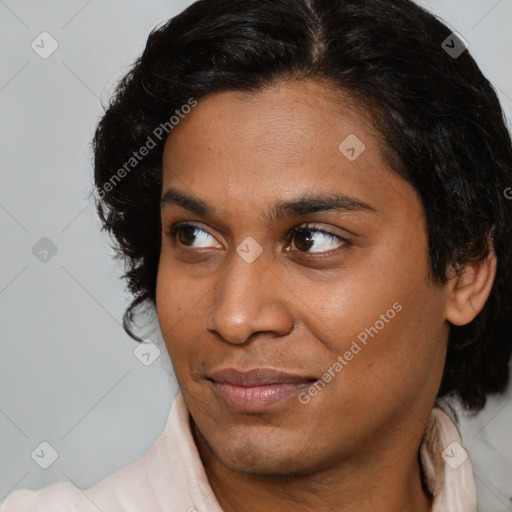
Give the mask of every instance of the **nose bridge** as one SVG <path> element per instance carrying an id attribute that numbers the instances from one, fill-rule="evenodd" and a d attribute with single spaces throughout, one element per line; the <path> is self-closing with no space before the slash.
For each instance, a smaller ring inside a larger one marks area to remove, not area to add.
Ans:
<path id="1" fill-rule="evenodd" d="M 256 332 L 270 332 L 285 333 L 293 328 L 293 320 L 287 308 L 283 294 L 285 289 L 284 285 L 277 282 L 278 278 L 272 273 L 263 254 L 250 263 L 237 253 L 233 253 L 230 259 L 229 268 L 224 276 L 215 287 L 213 300 L 206 319 L 206 329 L 216 331 L 222 338 L 231 343 L 241 344 Z"/>

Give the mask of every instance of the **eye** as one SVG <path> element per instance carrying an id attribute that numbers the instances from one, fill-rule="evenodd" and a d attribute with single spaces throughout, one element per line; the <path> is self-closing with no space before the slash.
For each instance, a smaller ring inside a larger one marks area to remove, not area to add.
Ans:
<path id="1" fill-rule="evenodd" d="M 204 230 L 197 226 L 189 223 L 180 223 L 172 226 L 168 234 L 173 240 L 177 240 L 182 246 L 193 248 L 208 248 L 213 246 L 217 247 L 219 246 L 214 237 Z M 211 241 L 215 241 L 212 245 Z"/>
<path id="2" fill-rule="evenodd" d="M 293 246 L 287 251 L 296 251 L 311 254 L 322 254 L 336 251 L 346 246 L 350 246 L 351 242 L 345 238 L 325 230 L 316 227 L 312 225 L 304 225 L 293 228 L 289 233 L 289 239 Z M 187 248 L 202 249 L 223 247 L 216 240 L 216 239 L 205 230 L 196 225 L 186 222 L 174 224 L 170 229 L 167 234 L 172 240 Z"/>
<path id="3" fill-rule="evenodd" d="M 296 250 L 311 254 L 332 252 L 342 248 L 344 246 L 350 246 L 350 241 L 340 236 L 321 229 L 316 228 L 310 225 L 305 225 L 293 228 L 290 233 L 290 239 L 293 243 L 293 247 L 287 250 Z"/>

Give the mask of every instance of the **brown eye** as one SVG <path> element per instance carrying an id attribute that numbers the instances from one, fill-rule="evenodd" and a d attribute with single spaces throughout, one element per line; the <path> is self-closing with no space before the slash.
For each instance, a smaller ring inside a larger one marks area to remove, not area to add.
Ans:
<path id="1" fill-rule="evenodd" d="M 310 231 L 305 229 L 296 232 L 294 236 L 294 244 L 297 249 L 301 251 L 308 251 L 314 244 L 314 240 Z"/>
<path id="2" fill-rule="evenodd" d="M 293 250 L 310 254 L 319 254 L 332 252 L 342 248 L 344 246 L 350 246 L 350 241 L 340 236 L 321 229 L 314 229 L 308 226 L 302 227 L 295 227 L 291 232 L 291 236 L 292 246 L 290 250 Z"/>
<path id="3" fill-rule="evenodd" d="M 221 247 L 214 237 L 204 229 L 193 224 L 188 223 L 174 224 L 168 232 L 167 231 L 169 237 L 179 245 L 192 249 L 202 249 L 217 248 Z"/>
<path id="4" fill-rule="evenodd" d="M 188 246 L 193 244 L 196 238 L 196 228 L 191 226 L 187 227 L 182 227 L 176 230 L 177 232 L 177 238 L 182 245 Z"/>

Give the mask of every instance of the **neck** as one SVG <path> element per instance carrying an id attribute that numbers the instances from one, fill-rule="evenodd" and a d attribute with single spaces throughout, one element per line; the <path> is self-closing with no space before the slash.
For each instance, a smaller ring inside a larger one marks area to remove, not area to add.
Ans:
<path id="1" fill-rule="evenodd" d="M 432 497 L 423 483 L 418 453 L 419 441 L 406 443 L 397 439 L 388 444 L 387 450 L 374 449 L 371 454 L 365 454 L 307 474 L 277 475 L 257 475 L 239 472 L 228 467 L 217 457 L 192 421 L 192 431 L 210 484 L 218 502 L 224 512 L 268 512 L 268 510 L 278 510 L 282 512 L 303 512 L 314 510 L 318 512 L 346 511 L 385 512 L 431 512 Z M 390 450 L 389 446 L 399 446 L 400 450 Z"/>

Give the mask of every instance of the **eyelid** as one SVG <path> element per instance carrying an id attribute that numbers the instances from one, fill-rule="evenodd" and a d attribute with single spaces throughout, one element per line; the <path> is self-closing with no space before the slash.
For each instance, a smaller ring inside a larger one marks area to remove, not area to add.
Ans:
<path id="1" fill-rule="evenodd" d="M 192 221 L 180 221 L 175 223 L 171 226 L 171 230 L 175 230 L 179 228 L 192 227 L 207 231 L 202 227 L 200 222 Z"/>
<path id="2" fill-rule="evenodd" d="M 348 243 L 351 241 L 348 235 L 343 235 L 330 230 L 325 228 L 325 224 L 314 222 L 307 222 L 302 224 L 295 226 L 289 230 L 288 234 L 291 235 L 299 231 L 304 230 L 308 230 L 322 233 L 327 235 L 332 236 Z"/>

